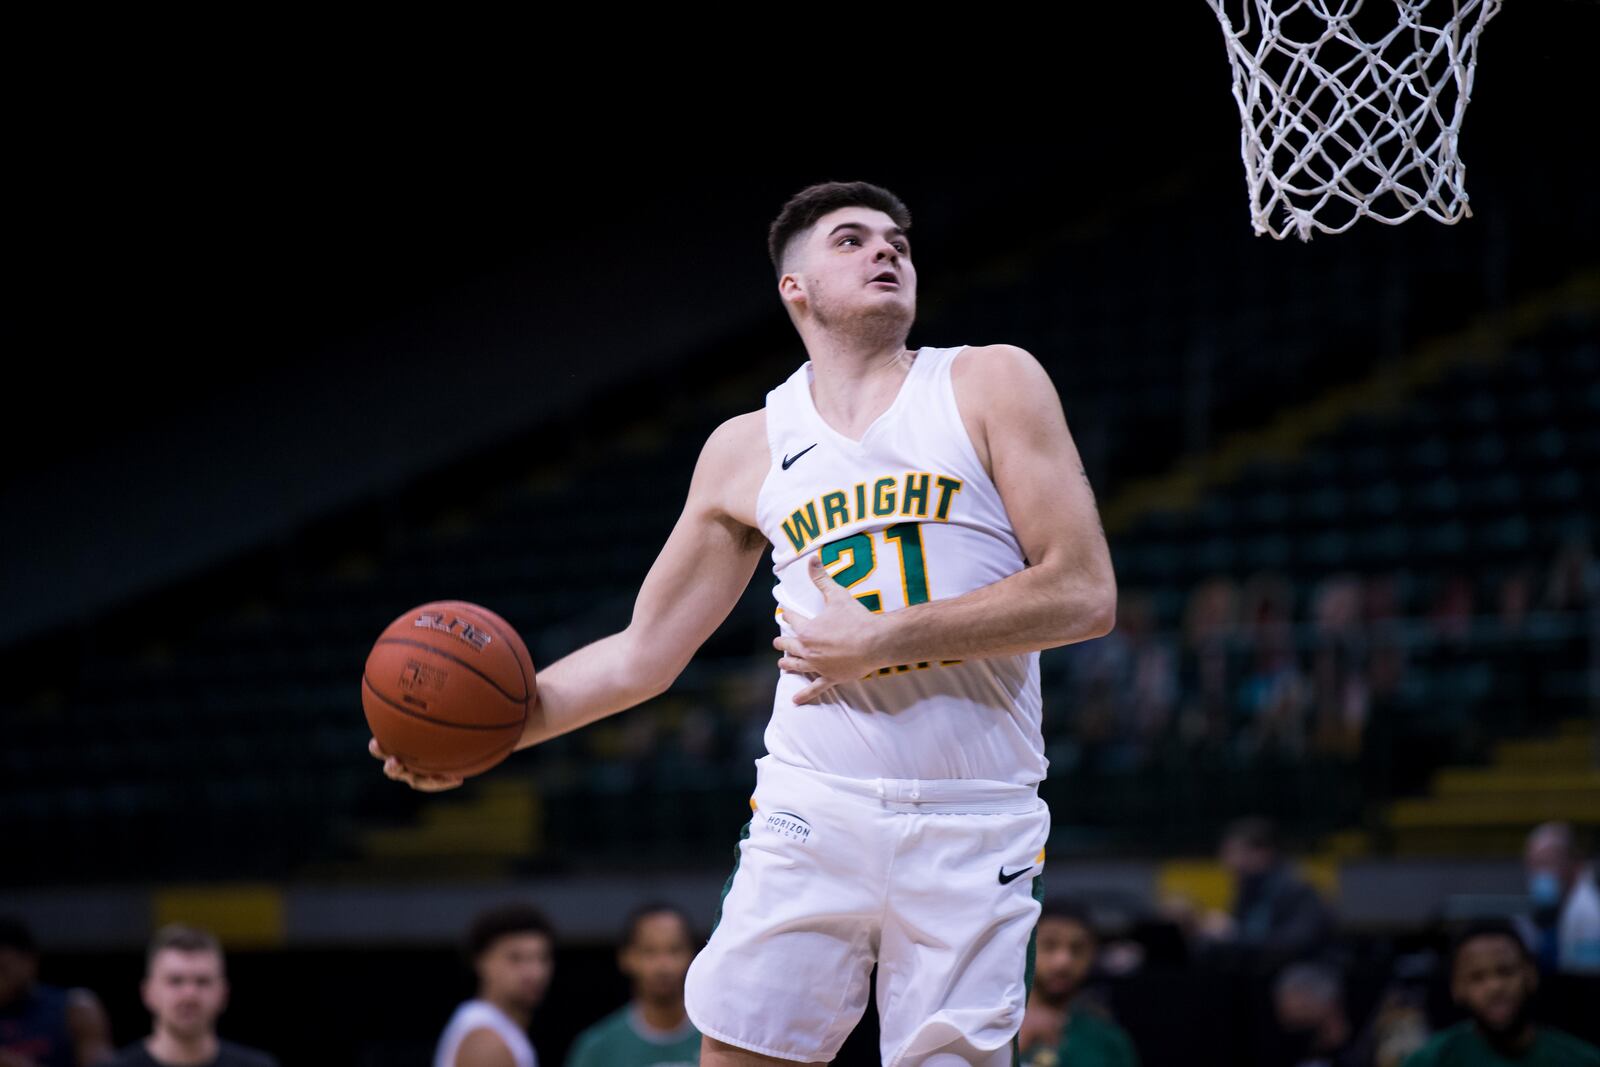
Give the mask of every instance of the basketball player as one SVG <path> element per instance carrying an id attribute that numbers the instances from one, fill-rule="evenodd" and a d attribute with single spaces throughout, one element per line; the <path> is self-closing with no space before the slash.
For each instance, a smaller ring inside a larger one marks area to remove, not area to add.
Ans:
<path id="1" fill-rule="evenodd" d="M 0 919 L 0 1067 L 86 1067 L 107 1062 L 113 1055 L 108 1019 L 98 997 L 86 988 L 64 989 L 36 981 L 40 956 L 31 930 L 20 920 L 3 915 Z"/>
<path id="2" fill-rule="evenodd" d="M 478 980 L 478 996 L 459 1005 L 443 1031 L 435 1053 L 434 1067 L 537 1067 L 537 1057 L 526 1034 L 534 1010 L 543 999 L 553 971 L 553 934 L 545 917 L 533 907 L 511 903 L 485 912 L 473 919 L 468 936 L 468 949 Z"/>
<path id="3" fill-rule="evenodd" d="M 1485 920 L 1472 924 L 1456 936 L 1451 953 L 1450 987 L 1453 1000 L 1472 1017 L 1439 1033 L 1405 1061 L 1405 1067 L 1498 1067 L 1505 1064 L 1527 1067 L 1600 1067 L 1600 1049 L 1549 1026 L 1537 1025 L 1530 1018 L 1529 1003 L 1538 985 L 1538 972 L 1531 952 L 1508 921 Z"/>
<path id="4" fill-rule="evenodd" d="M 680 908 L 662 902 L 642 905 L 629 916 L 617 962 L 632 984 L 632 1001 L 578 1035 L 566 1067 L 690 1067 L 697 1063 L 702 1038 L 689 1020 L 684 1005 L 684 982 L 696 946 L 690 921 Z"/>
<path id="5" fill-rule="evenodd" d="M 687 1012 L 704 1036 L 704 1067 L 831 1060 L 864 1011 L 873 963 L 885 1064 L 1007 1064 L 1024 1009 L 1024 967 L 1050 819 L 1036 789 L 1045 774 L 1037 651 L 1107 634 L 1115 616 L 1115 581 L 1093 498 L 1049 376 L 1028 352 L 1010 345 L 907 348 L 918 288 L 905 205 L 887 189 L 860 182 L 814 185 L 789 200 L 768 233 L 778 292 L 811 358 L 768 395 L 764 409 L 730 419 L 704 445 L 682 515 L 641 587 L 630 626 L 545 668 L 520 748 L 536 744 L 663 693 L 734 606 L 769 543 L 773 553 L 780 675 L 748 825 L 715 931 L 687 975 Z M 371 742 L 387 773 L 425 791 L 451 787 L 460 779 L 412 773 Z M 999 211 L 1006 224 L 1027 227 L 1029 219 Z"/>
<path id="6" fill-rule="evenodd" d="M 218 1038 L 215 1022 L 227 1005 L 229 992 L 222 949 L 216 938 L 203 930 L 176 924 L 159 929 L 148 948 L 146 975 L 141 987 L 142 1000 L 154 1019 L 151 1036 L 122 1050 L 113 1062 L 114 1067 L 277 1067 L 277 1060 L 267 1053 Z"/>
<path id="7" fill-rule="evenodd" d="M 1126 1033 L 1102 1011 L 1080 995 L 1092 970 L 1098 950 L 1098 939 L 1086 908 L 1068 900 L 1045 901 L 1036 931 L 1036 959 L 1033 985 L 1019 1038 L 1022 1067 L 1137 1067 L 1138 1057 Z"/>

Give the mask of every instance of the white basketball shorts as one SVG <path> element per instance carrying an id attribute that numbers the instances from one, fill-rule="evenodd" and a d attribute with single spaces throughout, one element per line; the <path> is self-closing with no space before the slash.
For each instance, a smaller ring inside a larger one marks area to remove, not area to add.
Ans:
<path id="1" fill-rule="evenodd" d="M 794 767 L 767 756 L 760 759 L 752 815 L 712 938 L 692 964 L 686 983 L 687 1013 L 703 1035 L 772 1057 L 803 1062 L 832 1060 L 865 1011 L 871 969 L 876 961 L 882 1061 L 885 1065 L 1011 1064 L 1011 1042 L 1023 1019 L 1030 938 L 1040 912 L 1039 889 L 1050 816 L 1035 788 L 982 780 L 848 779 Z"/>

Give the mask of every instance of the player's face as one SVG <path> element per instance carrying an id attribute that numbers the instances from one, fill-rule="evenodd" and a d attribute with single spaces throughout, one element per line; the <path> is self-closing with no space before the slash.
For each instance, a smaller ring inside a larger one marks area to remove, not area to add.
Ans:
<path id="1" fill-rule="evenodd" d="M 1094 936 L 1078 922 L 1057 917 L 1046 917 L 1038 924 L 1036 938 L 1035 985 L 1046 998 L 1057 1000 L 1070 996 L 1083 984 L 1093 966 L 1095 954 Z"/>
<path id="2" fill-rule="evenodd" d="M 1470 1011 L 1484 1027 L 1492 1032 L 1504 1031 L 1515 1023 L 1537 983 L 1536 973 L 1519 948 L 1505 936 L 1485 936 L 1472 939 L 1462 946 L 1457 956 L 1452 977 L 1452 992 L 1456 1000 Z"/>
<path id="3" fill-rule="evenodd" d="M 542 1001 L 553 973 L 553 950 L 549 939 L 543 934 L 528 932 L 500 936 L 478 958 L 477 965 L 484 996 L 491 1001 L 514 1004 L 530 1012 Z"/>
<path id="4" fill-rule="evenodd" d="M 682 997 L 686 974 L 693 957 L 693 945 L 682 920 L 670 911 L 644 917 L 638 924 L 632 943 L 624 948 L 619 955 L 619 967 L 632 981 L 635 998 L 650 1001 L 674 1000 Z"/>
<path id="5" fill-rule="evenodd" d="M 793 268 L 802 276 L 805 302 L 814 319 L 826 327 L 855 319 L 868 318 L 908 323 L 914 318 L 917 280 L 908 237 L 881 211 L 858 206 L 839 209 L 821 217 L 805 235 Z"/>
<path id="6" fill-rule="evenodd" d="M 152 960 L 142 988 L 144 1003 L 155 1019 L 157 1027 L 182 1038 L 191 1039 L 212 1033 L 216 1019 L 225 1008 L 228 991 L 221 958 L 215 952 L 162 949 Z"/>

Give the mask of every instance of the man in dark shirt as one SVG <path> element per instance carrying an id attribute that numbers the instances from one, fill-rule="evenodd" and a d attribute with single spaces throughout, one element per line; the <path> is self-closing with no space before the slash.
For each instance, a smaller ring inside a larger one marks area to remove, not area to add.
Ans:
<path id="1" fill-rule="evenodd" d="M 146 976 L 140 988 L 145 1006 L 152 1014 L 154 1026 L 149 1037 L 120 1051 L 112 1067 L 277 1067 L 277 1061 L 267 1053 L 218 1039 L 214 1023 L 227 1005 L 228 991 L 221 946 L 213 935 L 191 927 L 172 925 L 159 930 L 148 950 Z"/>
<path id="2" fill-rule="evenodd" d="M 38 950 L 30 929 L 18 919 L 0 916 L 0 1067 L 88 1067 L 106 1062 L 113 1054 L 108 1020 L 98 998 L 88 989 L 63 989 L 37 982 Z"/>
<path id="3" fill-rule="evenodd" d="M 1237 820 L 1225 829 L 1218 856 L 1237 881 L 1232 914 L 1203 932 L 1208 939 L 1201 952 L 1211 964 L 1274 975 L 1291 962 L 1315 958 L 1332 942 L 1334 918 L 1313 887 L 1297 877 L 1278 847 L 1276 828 L 1269 820 L 1251 817 Z"/>
<path id="4" fill-rule="evenodd" d="M 1509 922 L 1494 920 L 1472 924 L 1457 937 L 1451 956 L 1451 993 L 1456 1002 L 1470 1013 L 1471 1018 L 1441 1032 L 1405 1061 L 1405 1067 L 1600 1067 L 1600 1049 L 1553 1028 L 1531 1022 L 1528 1004 L 1538 984 L 1538 973 L 1531 953 Z"/>

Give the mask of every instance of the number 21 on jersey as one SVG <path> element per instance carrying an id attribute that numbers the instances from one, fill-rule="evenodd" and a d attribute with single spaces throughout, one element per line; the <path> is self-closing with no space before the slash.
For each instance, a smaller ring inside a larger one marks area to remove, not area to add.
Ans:
<path id="1" fill-rule="evenodd" d="M 908 606 L 927 602 L 930 598 L 921 532 L 919 523 L 905 522 L 888 527 L 880 532 L 886 544 L 894 543 L 899 559 L 904 604 Z M 825 568 L 833 568 L 842 561 L 846 561 L 842 567 L 830 570 L 831 577 L 849 590 L 868 580 L 878 566 L 874 532 L 862 532 L 823 545 L 820 550 L 820 559 Z M 881 593 L 877 589 L 855 593 L 854 597 L 872 612 L 881 612 L 883 608 Z"/>

